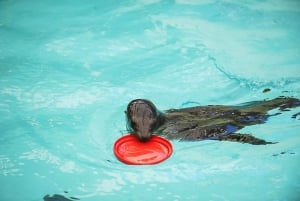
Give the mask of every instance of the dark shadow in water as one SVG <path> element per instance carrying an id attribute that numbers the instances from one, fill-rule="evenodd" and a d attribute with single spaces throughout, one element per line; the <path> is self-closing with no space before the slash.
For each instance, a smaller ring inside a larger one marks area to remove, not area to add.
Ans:
<path id="1" fill-rule="evenodd" d="M 79 198 L 73 197 L 68 198 L 62 195 L 56 194 L 52 195 L 54 196 L 47 195 L 46 194 L 43 198 L 44 201 L 73 201 L 80 200 Z"/>

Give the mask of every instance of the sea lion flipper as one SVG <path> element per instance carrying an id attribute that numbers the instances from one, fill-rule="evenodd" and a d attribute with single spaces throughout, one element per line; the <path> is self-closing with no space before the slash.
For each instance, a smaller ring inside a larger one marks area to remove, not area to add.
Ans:
<path id="1" fill-rule="evenodd" d="M 250 134 L 232 133 L 232 134 L 224 136 L 222 136 L 217 140 L 224 141 L 231 141 L 235 142 L 248 143 L 254 145 L 263 145 L 270 144 L 274 144 L 277 142 L 269 142 L 262 139 L 258 138 L 255 137 Z"/>
<path id="2" fill-rule="evenodd" d="M 242 108 L 240 108 L 240 112 L 253 112 L 262 114 L 266 114 L 269 111 L 276 108 L 279 108 L 280 111 L 285 111 L 291 108 L 295 108 L 300 106 L 300 99 L 288 97 L 285 97 L 281 96 L 274 99 L 262 101 L 257 101 L 249 103 Z"/>

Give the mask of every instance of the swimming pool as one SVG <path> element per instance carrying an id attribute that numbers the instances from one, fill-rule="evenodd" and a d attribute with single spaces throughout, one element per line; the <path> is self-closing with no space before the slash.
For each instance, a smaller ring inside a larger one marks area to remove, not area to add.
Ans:
<path id="1" fill-rule="evenodd" d="M 128 102 L 135 98 L 149 98 L 161 109 L 180 108 L 198 105 L 218 104 L 231 105 L 283 95 L 300 98 L 300 46 L 300 6 L 298 1 L 235 1 L 231 0 L 215 1 L 180 0 L 172 1 L 149 0 L 121 1 L 65 1 L 58 3 L 54 1 L 17 1 L 1 0 L 0 5 L 0 133 L 0 201 L 41 201 L 45 195 L 59 194 L 71 199 L 71 197 L 86 201 L 111 200 L 151 201 L 156 200 L 298 200 L 300 193 L 299 155 L 300 151 L 300 118 L 290 118 L 294 114 L 300 112 L 298 108 L 273 117 L 265 124 L 246 127 L 241 132 L 250 133 L 267 140 L 280 142 L 274 145 L 260 146 L 219 141 L 181 142 L 173 141 L 174 153 L 167 161 L 153 166 L 127 166 L 118 161 L 112 151 L 113 142 L 126 132 L 124 111 Z M 271 91 L 262 93 L 268 87 Z"/>

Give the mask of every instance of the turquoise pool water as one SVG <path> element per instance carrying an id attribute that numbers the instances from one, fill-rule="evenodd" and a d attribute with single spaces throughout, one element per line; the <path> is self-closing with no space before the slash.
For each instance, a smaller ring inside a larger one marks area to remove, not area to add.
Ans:
<path id="1" fill-rule="evenodd" d="M 240 132 L 249 133 L 266 140 L 280 142 L 273 145 L 261 146 L 217 141 L 181 142 L 173 141 L 174 153 L 166 162 L 152 166 L 127 166 L 118 161 L 112 151 L 113 142 L 126 132 L 124 111 L 128 102 L 136 98 L 147 98 L 153 101 L 159 109 L 180 108 L 198 105 L 218 104 L 231 105 L 283 95 L 300 98 L 300 4 L 298 0 L 256 1 L 235 1 L 231 0 L 215 1 L 179 0 L 171 1 L 149 0 L 113 1 L 67 1 L 1 0 L 0 6 L 0 201 L 41 201 L 45 195 L 59 194 L 69 198 L 73 197 L 84 201 L 109 200 L 153 201 L 158 200 L 183 201 L 187 200 L 242 201 L 250 200 L 265 201 L 271 200 L 294 201 L 300 198 L 300 124 L 299 117 L 290 118 L 300 111 L 300 107 L 271 118 L 267 123 L 244 128 Z M 263 93 L 264 88 L 270 88 L 271 92 Z"/>

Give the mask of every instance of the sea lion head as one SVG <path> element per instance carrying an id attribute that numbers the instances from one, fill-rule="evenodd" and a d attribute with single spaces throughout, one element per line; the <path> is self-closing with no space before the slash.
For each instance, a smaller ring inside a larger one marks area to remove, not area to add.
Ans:
<path id="1" fill-rule="evenodd" d="M 152 133 L 156 127 L 158 122 L 159 117 L 159 113 L 155 106 L 151 101 L 143 99 L 137 99 L 133 100 L 128 104 L 126 113 L 128 122 L 128 126 L 130 126 L 133 130 L 133 135 L 135 135 L 139 140 L 144 142 L 148 141 L 151 137 Z"/>

